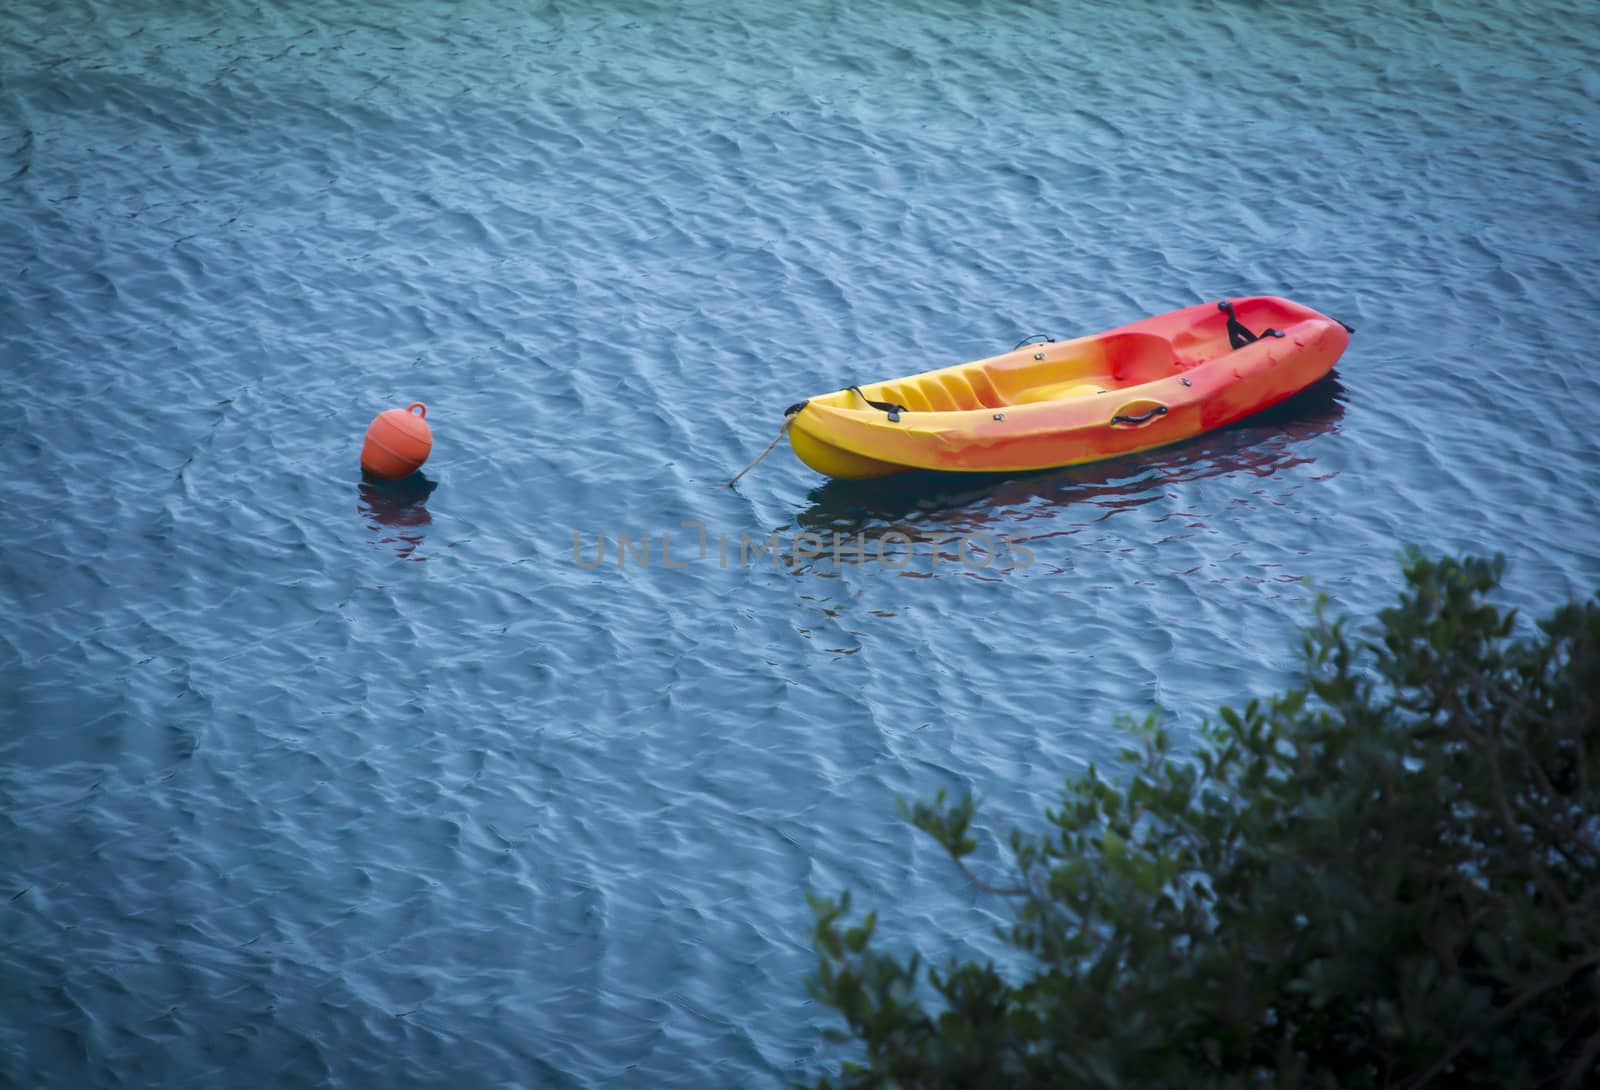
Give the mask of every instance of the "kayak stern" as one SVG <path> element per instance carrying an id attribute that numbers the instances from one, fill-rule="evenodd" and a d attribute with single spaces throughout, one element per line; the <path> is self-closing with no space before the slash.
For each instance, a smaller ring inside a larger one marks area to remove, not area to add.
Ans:
<path id="1" fill-rule="evenodd" d="M 881 477 L 903 472 L 910 467 L 876 459 L 833 444 L 810 431 L 797 416 L 788 433 L 791 447 L 800 460 L 812 469 L 827 476 L 839 479 L 864 479 Z"/>

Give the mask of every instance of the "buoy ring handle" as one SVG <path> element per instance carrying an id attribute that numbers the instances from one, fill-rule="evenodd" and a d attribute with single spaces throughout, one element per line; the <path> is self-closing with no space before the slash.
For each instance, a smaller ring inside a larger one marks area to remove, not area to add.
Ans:
<path id="1" fill-rule="evenodd" d="M 425 419 L 427 410 L 425 404 L 420 402 L 413 402 L 407 406 L 405 411 L 409 413 L 415 410 L 421 410 L 417 414 L 419 417 Z"/>

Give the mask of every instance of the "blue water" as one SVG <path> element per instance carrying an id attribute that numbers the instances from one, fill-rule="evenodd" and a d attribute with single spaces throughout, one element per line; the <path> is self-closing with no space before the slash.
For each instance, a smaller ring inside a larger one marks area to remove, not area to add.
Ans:
<path id="1" fill-rule="evenodd" d="M 7 3 L 0 13 L 0 513 L 0 980 L 0 1084 L 28 1087 L 748 1087 L 813 1077 L 845 1053 L 818 1036 L 834 1019 L 808 999 L 810 887 L 880 907 L 890 949 L 992 954 L 1003 907 L 969 889 L 893 814 L 896 794 L 979 791 L 993 825 L 1033 819 L 1064 777 L 1115 753 L 1114 717 L 1160 710 L 1185 739 L 1210 708 L 1286 685 L 1315 592 L 1360 615 L 1392 600 L 1401 546 L 1508 554 L 1507 599 L 1534 611 L 1600 583 L 1598 29 L 1581 3 L 1286 4 L 754 3 Z M 1358 327 L 1335 380 L 1243 427 L 1136 459 L 1009 480 L 825 484 L 781 447 L 732 490 L 717 489 L 775 434 L 783 406 L 815 392 L 999 352 L 1031 333 L 1074 336 L 1195 302 L 1248 293 L 1283 293 Z M 361 485 L 355 456 L 375 412 L 424 400 L 437 440 L 423 479 L 397 489 Z M 778 562 L 739 546 L 778 533 Z"/>

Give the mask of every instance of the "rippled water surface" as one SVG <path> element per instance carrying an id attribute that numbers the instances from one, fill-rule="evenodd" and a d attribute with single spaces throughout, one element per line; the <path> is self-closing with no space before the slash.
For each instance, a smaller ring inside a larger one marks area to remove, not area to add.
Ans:
<path id="1" fill-rule="evenodd" d="M 1034 816 L 1064 776 L 1115 752 L 1114 717 L 1159 709 L 1186 735 L 1212 707 L 1285 685 L 1315 587 L 1362 614 L 1392 598 L 1401 545 L 1508 554 L 1508 598 L 1535 610 L 1600 582 L 1597 29 L 1578 3 L 1287 4 L 736 3 L 8 3 L 0 10 L 0 513 L 0 714 L 0 1082 L 22 1086 L 701 1087 L 781 1085 L 836 1060 L 809 998 L 809 887 L 884 907 L 884 940 L 932 955 L 988 949 L 1000 907 L 969 891 L 894 814 L 895 795 L 975 789 L 997 822 Z M 1287 294 L 1358 327 L 1334 379 L 1245 426 L 1140 458 L 1014 479 L 824 483 L 781 448 L 730 491 L 717 488 L 773 436 L 784 404 L 843 385 L 991 354 L 1032 333 L 1073 336 L 1195 302 L 1247 293 Z M 425 400 L 437 442 L 422 482 L 362 485 L 355 452 L 375 411 Z M 777 533 L 779 561 L 738 546 Z"/>

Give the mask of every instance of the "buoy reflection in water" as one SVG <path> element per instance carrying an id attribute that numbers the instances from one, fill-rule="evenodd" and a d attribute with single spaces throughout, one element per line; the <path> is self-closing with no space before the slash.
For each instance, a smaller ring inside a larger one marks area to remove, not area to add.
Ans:
<path id="1" fill-rule="evenodd" d="M 431 516 L 426 505 L 427 498 L 439 486 L 420 472 L 397 481 L 364 480 L 358 484 L 358 510 L 374 534 L 374 544 L 393 546 L 399 558 L 419 561 L 425 558 L 417 553 L 426 536 L 422 531 L 431 524 Z"/>

